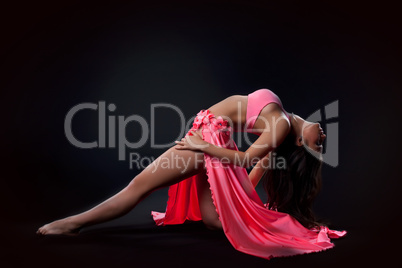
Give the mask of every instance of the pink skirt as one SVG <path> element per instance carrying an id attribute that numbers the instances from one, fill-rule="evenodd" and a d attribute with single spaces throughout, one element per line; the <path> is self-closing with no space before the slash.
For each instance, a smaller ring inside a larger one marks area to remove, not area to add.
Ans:
<path id="1" fill-rule="evenodd" d="M 224 163 L 210 155 L 204 154 L 205 163 L 213 201 L 226 236 L 235 249 L 248 254 L 268 259 L 274 257 L 289 256 L 321 251 L 334 247 L 329 238 L 338 238 L 345 235 L 347 231 L 339 231 L 331 230 L 324 226 L 319 229 L 307 229 L 289 214 L 267 209 L 255 190 L 250 180 L 246 169 L 242 167 Z M 202 221 L 197 195 L 196 181 L 198 174 L 169 187 L 169 196 L 165 213 L 152 211 L 153 218 L 157 225 L 181 224 L 187 221 Z M 195 119 L 191 130 L 202 128 L 203 140 L 218 146 L 234 150 L 239 150 L 231 137 L 232 129 L 228 126 L 228 122 L 220 117 L 216 118 L 209 110 L 201 110 Z"/>

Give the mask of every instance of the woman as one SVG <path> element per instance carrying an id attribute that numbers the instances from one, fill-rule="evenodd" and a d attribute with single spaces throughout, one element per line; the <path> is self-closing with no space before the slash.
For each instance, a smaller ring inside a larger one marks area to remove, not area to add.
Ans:
<path id="1" fill-rule="evenodd" d="M 269 259 L 272 257 L 293 255 L 324 250 L 333 247 L 329 237 L 336 238 L 345 235 L 346 232 L 333 231 L 324 226 L 317 224 L 311 211 L 311 205 L 320 185 L 321 161 L 308 152 L 310 151 L 320 154 L 325 136 L 319 124 L 306 121 L 300 117 L 286 112 L 278 96 L 268 89 L 260 89 L 246 96 L 234 95 L 198 113 L 192 128 L 183 139 L 160 156 L 130 182 L 128 186 L 115 195 L 88 211 L 47 224 L 37 230 L 37 234 L 75 234 L 83 227 L 113 219 L 127 213 L 154 190 L 170 185 L 166 213 L 152 212 L 155 222 L 159 225 L 180 224 L 188 220 L 193 221 L 202 220 L 209 229 L 222 229 L 229 240 L 236 249 L 249 254 Z M 245 152 L 238 150 L 230 135 L 234 129 L 253 133 L 260 136 Z M 268 204 L 264 205 L 254 188 L 263 176 L 269 197 Z M 268 168 L 273 156 L 282 157 L 284 161 L 280 167 Z M 245 168 L 256 164 L 248 176 Z M 179 159 L 187 165 L 177 165 Z M 159 165 L 159 161 L 164 161 L 166 165 Z"/>

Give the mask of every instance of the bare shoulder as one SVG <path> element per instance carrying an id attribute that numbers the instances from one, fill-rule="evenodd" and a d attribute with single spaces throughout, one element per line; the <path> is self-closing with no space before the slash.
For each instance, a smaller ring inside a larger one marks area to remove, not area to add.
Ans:
<path id="1" fill-rule="evenodd" d="M 278 104 L 274 103 L 271 103 L 267 105 L 261 110 L 260 117 L 262 117 L 266 120 L 263 121 L 274 123 L 276 127 L 280 126 L 284 131 L 290 130 L 291 125 L 289 120 L 287 116 L 283 110 L 282 110 Z"/>

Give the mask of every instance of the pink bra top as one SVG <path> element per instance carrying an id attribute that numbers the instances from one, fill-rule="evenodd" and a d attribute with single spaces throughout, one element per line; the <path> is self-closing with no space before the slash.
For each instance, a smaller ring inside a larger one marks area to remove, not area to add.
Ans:
<path id="1" fill-rule="evenodd" d="M 273 102 L 278 104 L 285 114 L 290 122 L 290 119 L 287 113 L 284 109 L 282 105 L 281 101 L 277 95 L 268 89 L 260 89 L 248 94 L 247 110 L 246 119 L 246 132 L 253 133 L 259 135 L 261 134 L 253 132 L 253 128 L 256 120 L 262 109 L 267 105 Z"/>

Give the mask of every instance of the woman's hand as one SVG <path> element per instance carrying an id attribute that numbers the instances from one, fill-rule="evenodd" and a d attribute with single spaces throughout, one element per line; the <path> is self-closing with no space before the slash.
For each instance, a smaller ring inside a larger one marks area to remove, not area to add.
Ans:
<path id="1" fill-rule="evenodd" d="M 189 132 L 193 135 L 187 135 L 179 141 L 174 141 L 177 143 L 176 144 L 175 148 L 181 150 L 185 150 L 202 151 L 202 149 L 207 147 L 210 144 L 208 142 L 204 141 L 200 135 L 194 131 Z"/>

